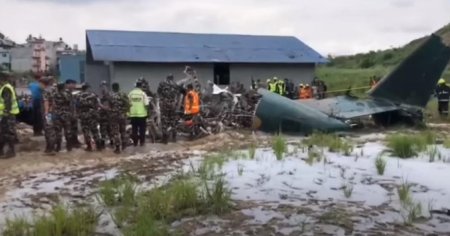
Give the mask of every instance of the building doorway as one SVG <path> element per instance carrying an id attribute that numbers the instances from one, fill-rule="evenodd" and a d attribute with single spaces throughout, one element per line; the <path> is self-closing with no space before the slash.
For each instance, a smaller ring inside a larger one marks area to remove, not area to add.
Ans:
<path id="1" fill-rule="evenodd" d="M 229 85 L 230 83 L 230 67 L 228 63 L 218 63 L 214 64 L 214 83 L 217 85 Z"/>

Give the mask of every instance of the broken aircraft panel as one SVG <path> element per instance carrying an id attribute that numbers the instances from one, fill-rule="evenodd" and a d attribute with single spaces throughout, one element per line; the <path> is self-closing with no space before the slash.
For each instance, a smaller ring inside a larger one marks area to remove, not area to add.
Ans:
<path id="1" fill-rule="evenodd" d="M 256 108 L 253 124 L 253 128 L 268 132 L 301 133 L 307 134 L 316 131 L 326 132 L 345 131 L 351 128 L 351 119 L 372 115 L 381 115 L 391 113 L 403 114 L 407 117 L 417 110 L 426 106 L 442 73 L 445 69 L 450 59 L 450 48 L 444 44 L 439 36 L 431 35 L 421 45 L 387 76 L 380 81 L 375 88 L 371 90 L 367 99 L 359 99 L 348 96 L 342 96 L 318 100 L 291 100 L 263 89 L 258 90 L 262 97 Z"/>

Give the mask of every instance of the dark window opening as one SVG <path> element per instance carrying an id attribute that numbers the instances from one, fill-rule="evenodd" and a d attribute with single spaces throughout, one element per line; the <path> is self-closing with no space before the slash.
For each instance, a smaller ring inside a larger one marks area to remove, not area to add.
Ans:
<path id="1" fill-rule="evenodd" d="M 229 85 L 230 83 L 230 71 L 229 64 L 223 63 L 219 64 L 214 64 L 214 83 L 218 85 Z"/>

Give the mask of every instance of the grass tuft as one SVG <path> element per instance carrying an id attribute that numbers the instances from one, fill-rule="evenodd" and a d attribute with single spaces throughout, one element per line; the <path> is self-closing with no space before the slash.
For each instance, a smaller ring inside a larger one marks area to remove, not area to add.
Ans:
<path id="1" fill-rule="evenodd" d="M 375 160 L 375 164 L 377 171 L 378 175 L 384 175 L 385 169 L 387 163 L 385 159 L 383 157 L 381 153 Z"/>
<path id="2" fill-rule="evenodd" d="M 403 210 L 402 215 L 404 219 L 404 223 L 407 225 L 411 225 L 411 224 L 419 219 L 423 214 L 422 208 L 422 204 L 420 202 L 416 202 L 412 199 L 411 192 L 411 184 L 410 184 L 406 181 L 404 181 L 401 186 L 397 188 L 397 192 L 399 196 L 400 202 Z"/>
<path id="3" fill-rule="evenodd" d="M 406 225 L 410 225 L 414 222 L 418 220 L 422 215 L 423 211 L 422 210 L 422 204 L 419 202 L 416 203 L 412 202 L 406 206 L 405 205 L 405 209 L 407 213 L 406 217 L 405 222 Z"/>
<path id="4" fill-rule="evenodd" d="M 2 235 L 7 236 L 23 236 L 32 235 L 32 229 L 30 224 L 25 219 L 21 218 L 17 218 L 13 219 L 6 219 L 6 223 L 5 228 Z"/>
<path id="5" fill-rule="evenodd" d="M 412 202 L 411 193 L 410 188 L 411 190 L 411 186 L 407 181 L 403 181 L 403 183 L 397 188 L 397 192 L 401 203 L 403 204 L 401 205 L 407 205 L 411 203 Z"/>
<path id="6" fill-rule="evenodd" d="M 354 188 L 352 184 L 348 183 L 347 183 L 343 185 L 342 188 L 344 195 L 346 198 L 350 198 L 352 196 L 353 190 Z"/>
<path id="7" fill-rule="evenodd" d="M 231 206 L 231 191 L 228 190 L 225 184 L 225 182 L 223 178 L 217 178 L 214 183 L 212 187 L 208 187 L 208 186 L 205 182 L 205 193 L 204 198 L 205 202 L 210 208 L 212 213 L 217 214 L 222 214 L 228 212 Z"/>
<path id="8" fill-rule="evenodd" d="M 2 236 L 41 236 L 52 235 L 56 236 L 71 235 L 94 235 L 98 220 L 99 215 L 91 206 L 83 207 L 73 207 L 71 210 L 68 206 L 60 205 L 56 205 L 51 210 L 50 214 L 37 216 L 34 218 L 36 219 L 32 224 L 24 219 L 19 218 L 12 220 L 7 220 Z"/>
<path id="9" fill-rule="evenodd" d="M 317 161 L 318 162 L 320 162 L 321 161 L 323 157 L 323 153 L 316 150 L 312 148 L 310 149 L 308 149 L 308 158 L 304 161 L 311 166 L 312 165 Z"/>
<path id="10" fill-rule="evenodd" d="M 253 160 L 255 157 L 256 151 L 256 147 L 257 147 L 256 143 L 252 142 L 249 147 L 248 152 L 249 158 Z"/>
<path id="11" fill-rule="evenodd" d="M 307 146 L 310 146 L 327 147 L 330 152 L 342 153 L 343 154 L 347 156 L 351 156 L 350 155 L 353 150 L 353 145 L 350 143 L 341 138 L 335 134 L 313 133 L 311 136 L 303 141 Z"/>
<path id="12" fill-rule="evenodd" d="M 387 145 L 391 150 L 394 156 L 396 156 L 402 158 L 410 158 L 417 155 L 418 152 L 423 149 L 423 144 L 424 146 L 423 140 L 419 139 L 416 136 L 397 134 L 396 134 L 389 136 L 387 139 L 388 144 Z"/>
<path id="13" fill-rule="evenodd" d="M 272 148 L 277 159 L 278 160 L 282 160 L 286 151 L 287 151 L 287 143 L 285 138 L 281 135 L 275 135 L 272 141 Z"/>
<path id="14" fill-rule="evenodd" d="M 435 161 L 437 157 L 440 161 L 442 159 L 442 155 L 439 151 L 436 145 L 432 145 L 434 146 L 429 146 L 426 152 L 426 153 L 429 158 L 429 162 L 432 163 L 430 162 L 435 162 Z"/>

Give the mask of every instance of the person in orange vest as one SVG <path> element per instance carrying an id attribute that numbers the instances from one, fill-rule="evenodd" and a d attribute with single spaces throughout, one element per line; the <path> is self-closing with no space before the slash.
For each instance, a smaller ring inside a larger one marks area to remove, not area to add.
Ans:
<path id="1" fill-rule="evenodd" d="M 200 99 L 199 95 L 193 88 L 192 84 L 188 84 L 190 85 L 187 85 L 187 93 L 185 97 L 184 106 L 184 111 L 185 115 L 193 117 L 194 116 L 198 115 L 200 112 Z"/>
<path id="2" fill-rule="evenodd" d="M 311 99 L 313 96 L 313 91 L 312 87 L 308 84 L 306 84 L 305 87 L 305 96 L 304 94 L 305 99 Z"/>

